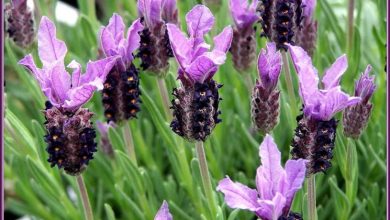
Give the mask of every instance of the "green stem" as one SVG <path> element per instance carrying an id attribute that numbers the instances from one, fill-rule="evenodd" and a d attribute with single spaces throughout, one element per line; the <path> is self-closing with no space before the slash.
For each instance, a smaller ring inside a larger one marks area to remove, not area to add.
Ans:
<path id="1" fill-rule="evenodd" d="M 315 175 L 312 174 L 307 180 L 307 193 L 308 209 L 308 213 L 309 219 L 307 220 L 316 220 L 317 213 L 316 212 L 316 200 L 315 181 Z"/>
<path id="2" fill-rule="evenodd" d="M 283 65 L 284 73 L 285 71 L 285 76 L 286 84 L 288 92 L 290 98 L 291 108 L 293 114 L 291 115 L 297 115 L 296 103 L 296 98 L 295 96 L 293 84 L 290 70 L 289 65 L 287 54 L 286 52 L 282 52 Z"/>
<path id="3" fill-rule="evenodd" d="M 216 214 L 216 210 L 215 199 L 214 201 L 212 186 L 209 173 L 208 171 L 208 167 L 206 158 L 204 150 L 203 142 L 197 142 L 195 143 L 197 155 L 199 162 L 200 170 L 203 186 L 207 201 L 209 202 L 210 208 L 212 214 L 212 218 L 214 218 Z"/>
<path id="4" fill-rule="evenodd" d="M 80 193 L 84 210 L 85 220 L 92 220 L 94 219 L 92 211 L 90 204 L 88 195 L 84 181 L 82 176 L 81 174 L 76 177 Z"/>
<path id="5" fill-rule="evenodd" d="M 161 77 L 157 77 L 158 86 L 162 99 L 167 120 L 170 121 L 171 119 L 171 112 L 169 106 L 170 108 L 170 102 L 167 87 L 165 81 L 165 79 Z"/>
<path id="6" fill-rule="evenodd" d="M 350 51 L 352 48 L 353 43 L 354 19 L 354 14 L 355 0 L 348 0 L 348 25 L 347 46 L 347 51 L 351 52 Z"/>
<path id="7" fill-rule="evenodd" d="M 130 158 L 133 163 L 137 166 L 137 160 L 135 152 L 133 138 L 130 126 L 128 121 L 125 121 L 123 128 L 123 134 L 125 142 L 128 152 Z"/>

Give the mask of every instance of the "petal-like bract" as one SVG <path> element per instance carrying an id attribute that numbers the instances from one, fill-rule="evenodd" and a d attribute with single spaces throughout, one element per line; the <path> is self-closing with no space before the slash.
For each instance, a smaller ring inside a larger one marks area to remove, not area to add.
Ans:
<path id="1" fill-rule="evenodd" d="M 164 200 L 162 205 L 158 211 L 154 219 L 155 220 L 171 220 L 173 219 L 171 213 L 169 211 L 168 203 Z"/>

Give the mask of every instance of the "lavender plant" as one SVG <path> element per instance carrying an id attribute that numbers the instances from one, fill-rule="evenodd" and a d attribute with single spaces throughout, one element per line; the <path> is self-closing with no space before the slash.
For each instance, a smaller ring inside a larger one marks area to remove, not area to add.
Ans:
<path id="1" fill-rule="evenodd" d="M 316 5 L 316 0 L 304 0 L 306 1 L 302 1 L 303 8 L 302 25 L 301 29 L 298 31 L 297 36 L 296 44 L 304 49 L 311 56 L 313 55 L 316 44 L 317 34 L 317 27 L 318 25 L 316 20 L 314 20 L 313 15 Z"/>

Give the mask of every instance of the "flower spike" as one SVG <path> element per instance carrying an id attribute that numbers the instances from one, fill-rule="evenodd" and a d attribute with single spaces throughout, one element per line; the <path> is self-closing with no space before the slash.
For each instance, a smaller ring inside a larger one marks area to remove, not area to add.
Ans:
<path id="1" fill-rule="evenodd" d="M 85 169 L 96 150 L 96 143 L 93 141 L 96 135 L 90 119 L 94 114 L 85 108 L 81 108 L 92 96 L 94 91 L 102 89 L 107 75 L 115 64 L 117 57 L 111 57 L 101 60 L 88 62 L 85 75 L 81 73 L 81 65 L 73 60 L 67 67 L 74 69 L 71 77 L 65 68 L 64 59 L 67 52 L 67 48 L 64 42 L 56 38 L 56 28 L 53 23 L 46 17 L 42 17 L 38 32 L 38 53 L 43 66 L 41 69 L 36 66 L 31 53 L 18 62 L 28 69 L 33 75 L 38 82 L 43 92 L 48 99 L 44 113 L 46 120 L 45 125 L 47 132 L 45 139 L 48 145 L 47 150 L 49 157 L 48 161 L 53 166 L 57 165 L 59 168 L 63 168 L 69 175 L 78 175 Z"/>
<path id="2" fill-rule="evenodd" d="M 293 148 L 291 152 L 293 159 L 303 158 L 309 160 L 307 173 L 308 175 L 326 171 L 331 165 L 331 160 L 333 157 L 333 150 L 336 138 L 337 121 L 334 119 L 334 115 L 338 112 L 350 106 L 357 104 L 362 99 L 359 97 L 351 97 L 347 94 L 341 91 L 340 82 L 341 77 L 346 70 L 348 65 L 346 56 L 344 55 L 338 58 L 332 66 L 326 70 L 321 82 L 323 87 L 319 89 L 319 78 L 316 70 L 313 66 L 309 55 L 301 47 L 288 45 L 292 60 L 294 64 L 298 77 L 299 85 L 299 92 L 303 102 L 303 114 L 297 117 L 298 126 L 295 131 L 295 135 L 292 141 Z"/>
<path id="3" fill-rule="evenodd" d="M 204 41 L 205 34 L 210 31 L 214 23 L 214 17 L 209 9 L 205 6 L 201 5 L 197 5 L 186 15 L 189 37 L 186 37 L 176 25 L 172 24 L 167 24 L 168 35 L 170 39 L 174 56 L 179 64 L 178 77 L 182 84 L 182 86 L 174 90 L 173 94 L 176 98 L 172 101 L 174 118 L 171 124 L 172 130 L 179 135 L 191 141 L 204 141 L 219 121 L 220 123 L 218 106 L 220 100 L 218 90 L 221 86 L 216 83 L 212 78 L 217 71 L 219 66 L 225 62 L 226 58 L 226 54 L 230 47 L 232 39 L 233 32 L 230 26 L 224 28 L 222 32 L 214 37 L 214 48 L 210 51 L 210 45 Z"/>

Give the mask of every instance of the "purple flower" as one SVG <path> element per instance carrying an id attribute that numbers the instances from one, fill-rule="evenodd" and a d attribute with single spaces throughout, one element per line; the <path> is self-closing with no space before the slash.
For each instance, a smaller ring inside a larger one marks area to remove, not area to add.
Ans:
<path id="1" fill-rule="evenodd" d="M 355 96 L 361 97 L 362 101 L 362 103 L 366 104 L 369 100 L 373 94 L 373 93 L 376 89 L 376 86 L 374 82 L 375 78 L 374 76 L 370 76 L 369 74 L 372 68 L 369 64 L 366 68 L 365 72 L 363 73 L 359 79 L 355 84 Z"/>
<path id="2" fill-rule="evenodd" d="M 168 203 L 164 200 L 162 205 L 158 211 L 154 219 L 155 220 L 171 220 L 173 219 L 171 213 L 169 212 Z"/>
<path id="3" fill-rule="evenodd" d="M 311 59 L 309 56 L 301 47 L 288 45 L 290 52 L 299 80 L 299 89 L 300 95 L 303 101 L 304 107 L 303 111 L 306 117 L 311 117 L 315 119 L 326 121 L 330 120 L 335 114 L 349 106 L 357 104 L 362 99 L 359 97 L 351 97 L 347 94 L 341 91 L 340 82 L 341 77 L 346 70 L 348 65 L 346 56 L 344 55 L 338 58 L 330 68 L 326 70 L 321 81 L 323 85 L 322 89 L 318 88 L 319 80 L 317 70 L 313 67 Z"/>
<path id="4" fill-rule="evenodd" d="M 64 42 L 56 39 L 56 27 L 46 16 L 42 17 L 38 32 L 38 54 L 43 65 L 42 69 L 37 68 L 34 61 L 31 53 L 18 62 L 30 70 L 40 85 L 42 90 L 52 105 L 58 108 L 62 108 L 68 111 L 75 111 L 88 101 L 92 96 L 95 90 L 102 89 L 104 80 L 116 61 L 116 57 L 111 57 L 101 60 L 88 62 L 85 74 L 81 74 L 81 65 L 74 60 L 67 66 L 74 70 L 71 77 L 65 68 L 64 63 L 64 59 L 67 52 L 67 48 Z"/>
<path id="5" fill-rule="evenodd" d="M 114 153 L 112 145 L 110 142 L 108 135 L 108 131 L 110 127 L 115 129 L 116 125 L 113 121 L 106 123 L 100 121 L 96 121 L 96 126 L 99 132 L 101 137 L 100 144 L 104 153 L 111 157 L 115 156 L 114 155 Z"/>
<path id="6" fill-rule="evenodd" d="M 281 72 L 281 68 L 282 64 L 281 55 L 279 51 L 277 51 L 275 43 L 267 43 L 266 48 L 266 50 L 262 49 L 259 55 L 258 60 L 258 66 L 257 64 L 260 81 L 257 82 L 257 87 L 261 87 L 269 94 L 275 89 Z"/>
<path id="7" fill-rule="evenodd" d="M 252 4 L 249 4 L 248 0 L 230 0 L 229 3 L 229 9 L 232 16 L 235 24 L 239 29 L 243 29 L 249 26 L 250 28 L 259 18 L 259 17 L 256 12 L 257 2 L 257 0 L 252 0 Z"/>
<path id="8" fill-rule="evenodd" d="M 270 135 L 266 135 L 263 142 L 260 146 L 259 153 L 262 165 L 257 169 L 256 180 L 256 185 L 257 189 L 252 189 L 240 183 L 234 182 L 228 177 L 220 181 L 217 187 L 217 190 L 225 194 L 225 201 L 229 207 L 234 208 L 250 210 L 263 220 L 276 220 L 282 216 L 286 217 L 289 216 L 290 207 L 296 192 L 301 188 L 305 178 L 306 166 L 305 167 L 306 160 L 302 159 L 296 160 L 287 160 L 284 170 L 281 164 L 281 154 L 276 145 L 273 139 Z"/>
<path id="9" fill-rule="evenodd" d="M 121 16 L 115 13 L 114 13 L 106 27 L 102 27 L 99 35 L 101 47 L 106 57 L 119 55 L 121 57 L 117 61 L 117 68 L 119 68 L 119 71 L 125 71 L 131 64 L 134 58 L 133 53 L 140 45 L 140 37 L 138 33 L 143 30 L 144 26 L 141 24 L 140 19 L 135 20 L 132 24 L 127 31 L 127 38 L 124 37 L 125 25 Z"/>
<path id="10" fill-rule="evenodd" d="M 204 35 L 210 31 L 214 23 L 214 17 L 206 6 L 200 5 L 196 5 L 186 16 L 186 20 L 188 28 L 189 38 L 187 38 L 175 24 L 167 24 L 168 33 L 174 55 L 179 64 L 179 79 L 183 82 L 188 82 L 193 85 L 196 82 L 202 83 L 211 79 L 218 69 L 218 66 L 223 64 L 226 59 L 226 54 L 231 44 L 233 31 L 230 26 L 226 27 L 220 34 L 214 37 L 214 49 L 209 51 L 210 47 L 211 46 L 204 41 Z"/>

